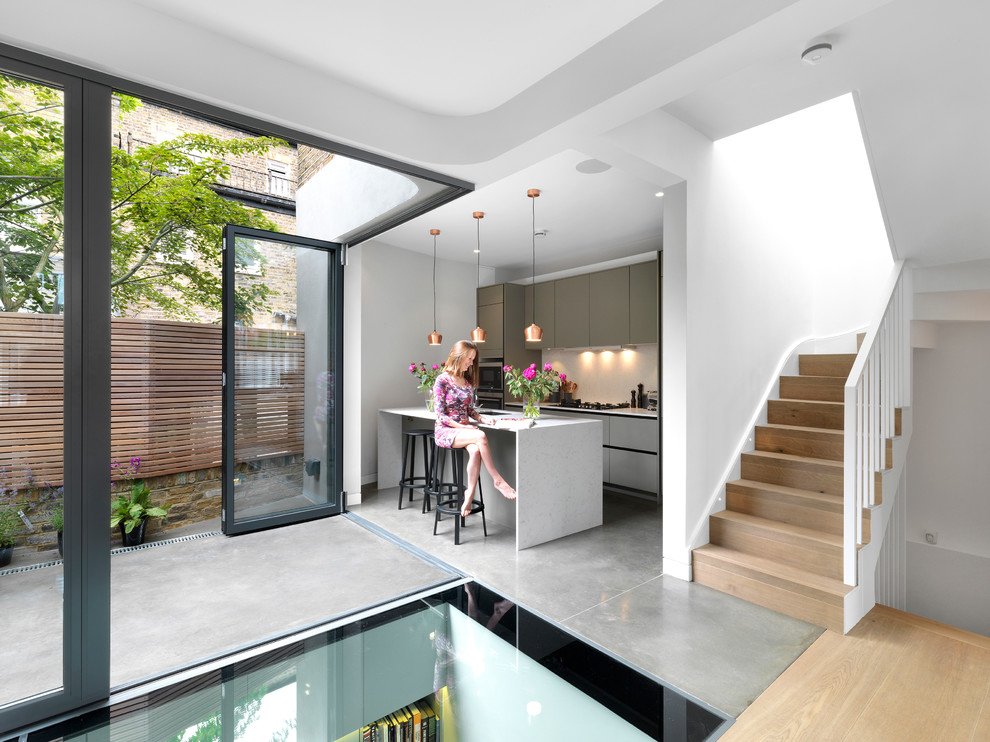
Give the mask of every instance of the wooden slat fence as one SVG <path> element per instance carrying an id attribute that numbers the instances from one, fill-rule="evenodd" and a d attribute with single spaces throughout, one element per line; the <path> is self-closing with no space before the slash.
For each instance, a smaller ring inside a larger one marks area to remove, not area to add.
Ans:
<path id="1" fill-rule="evenodd" d="M 112 322 L 111 452 L 116 461 L 125 462 L 138 455 L 141 459 L 140 475 L 154 476 L 218 466 L 221 460 L 221 326 L 168 321 L 114 318 Z M 0 467 L 7 468 L 7 485 L 25 487 L 28 467 L 37 483 L 62 484 L 62 413 L 63 392 L 62 317 L 53 315 L 0 313 Z M 303 452 L 303 400 L 304 340 L 302 332 L 236 327 L 235 338 L 238 372 L 235 382 L 235 432 L 239 462 Z"/>

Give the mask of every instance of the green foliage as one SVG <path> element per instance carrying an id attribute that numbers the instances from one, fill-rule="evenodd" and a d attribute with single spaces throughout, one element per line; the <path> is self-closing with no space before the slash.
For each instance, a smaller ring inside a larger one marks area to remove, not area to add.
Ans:
<path id="1" fill-rule="evenodd" d="M 54 89 L 0 75 L 0 311 L 16 311 L 23 308 L 51 311 L 55 296 L 55 278 L 52 269 L 52 256 L 61 252 L 63 233 L 63 145 L 61 92 Z"/>
<path id="2" fill-rule="evenodd" d="M 14 546 L 14 538 L 20 530 L 21 522 L 17 512 L 19 508 L 19 489 L 9 485 L 6 467 L 0 467 L 0 548 Z"/>
<path id="3" fill-rule="evenodd" d="M 418 390 L 423 393 L 431 393 L 436 380 L 443 371 L 443 367 L 437 364 L 432 364 L 432 367 L 428 367 L 421 361 L 418 367 L 415 363 L 411 363 L 408 370 L 419 378 Z"/>
<path id="4" fill-rule="evenodd" d="M 195 319 L 197 309 L 221 310 L 221 231 L 227 222 L 276 231 L 277 227 L 259 211 L 218 195 L 213 186 L 229 177 L 229 167 L 223 160 L 248 155 L 262 155 L 282 141 L 271 138 L 222 139 L 207 134 L 184 134 L 166 142 L 138 147 L 131 153 L 119 148 L 111 148 L 112 305 L 116 313 L 147 305 L 158 307 L 169 317 Z M 0 74 L 0 311 L 58 312 L 56 262 L 63 249 L 64 213 L 64 142 L 61 91 Z M 242 318 L 265 306 L 270 291 L 264 282 L 264 263 L 256 281 L 241 282 L 235 302 Z M 133 97 L 119 97 L 121 115 L 134 110 L 142 103 Z M 238 261 L 257 260 L 257 254 L 241 254 Z"/>
<path id="5" fill-rule="evenodd" d="M 49 511 L 49 520 L 51 525 L 58 533 L 62 533 L 64 525 L 64 519 L 63 504 L 61 500 L 59 500 L 53 503 Z"/>
<path id="6" fill-rule="evenodd" d="M 15 510 L 8 505 L 0 502 L 0 548 L 9 547 L 14 546 L 14 538 L 19 531 L 21 526 L 21 522 Z"/>
<path id="7" fill-rule="evenodd" d="M 131 533 L 134 528 L 140 526 L 141 522 L 150 517 L 166 517 L 171 504 L 161 507 L 153 506 L 150 501 L 150 488 L 140 479 L 133 479 L 141 463 L 140 457 L 133 457 L 128 466 L 120 465 L 114 460 L 111 464 L 111 475 L 115 472 L 130 480 L 129 491 L 119 495 L 112 507 L 111 527 L 116 527 L 123 522 L 126 533 Z"/>

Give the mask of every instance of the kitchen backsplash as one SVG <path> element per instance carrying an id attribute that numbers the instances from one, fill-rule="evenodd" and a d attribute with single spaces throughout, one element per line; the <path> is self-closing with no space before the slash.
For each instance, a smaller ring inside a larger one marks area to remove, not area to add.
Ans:
<path id="1" fill-rule="evenodd" d="M 543 350 L 542 357 L 543 363 L 550 362 L 557 371 L 566 373 L 568 379 L 577 382 L 578 387 L 573 396 L 586 401 L 618 403 L 630 400 L 630 390 L 636 389 L 639 383 L 644 383 L 644 391 L 658 390 L 658 344 L 638 345 L 635 349 L 604 351 L 586 351 L 557 349 Z"/>

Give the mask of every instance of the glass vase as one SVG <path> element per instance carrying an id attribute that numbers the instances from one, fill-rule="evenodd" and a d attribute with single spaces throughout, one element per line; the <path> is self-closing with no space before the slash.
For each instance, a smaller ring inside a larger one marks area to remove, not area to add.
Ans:
<path id="1" fill-rule="evenodd" d="M 434 397 L 432 391 L 425 393 L 425 399 L 426 407 L 430 412 L 434 412 Z"/>
<path id="2" fill-rule="evenodd" d="M 524 409 L 524 418 L 535 420 L 540 417 L 540 399 L 538 395 L 523 395 Z"/>

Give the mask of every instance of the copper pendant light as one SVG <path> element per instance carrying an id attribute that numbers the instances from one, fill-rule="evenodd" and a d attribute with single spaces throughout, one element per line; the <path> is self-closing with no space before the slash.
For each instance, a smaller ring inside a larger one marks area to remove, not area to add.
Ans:
<path id="1" fill-rule="evenodd" d="M 535 238 L 536 234 L 535 223 L 535 200 L 540 194 L 540 190 L 535 188 L 527 190 L 527 196 L 532 199 L 532 211 L 533 215 L 532 230 L 533 280 L 532 284 L 533 288 L 533 296 L 534 322 L 525 329 L 525 338 L 526 342 L 542 342 L 543 329 L 535 323 Z"/>
<path id="2" fill-rule="evenodd" d="M 472 213 L 477 223 L 477 248 L 475 251 L 477 255 L 478 277 L 477 287 L 480 289 L 480 221 L 484 216 L 484 212 L 477 211 Z M 487 332 L 480 327 L 477 314 L 477 301 L 476 304 L 476 328 L 472 331 L 471 336 L 472 341 L 476 344 L 486 342 Z"/>
<path id="3" fill-rule="evenodd" d="M 441 230 L 431 228 L 430 233 L 433 237 L 433 251 L 434 255 L 433 266 L 433 297 L 434 319 L 434 331 L 428 335 L 428 344 L 432 346 L 440 345 L 442 341 L 442 335 L 437 332 L 436 327 L 436 239 Z"/>

